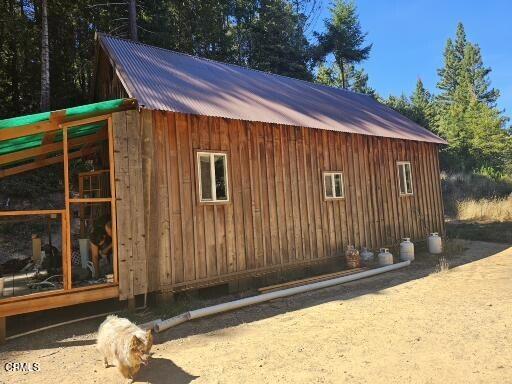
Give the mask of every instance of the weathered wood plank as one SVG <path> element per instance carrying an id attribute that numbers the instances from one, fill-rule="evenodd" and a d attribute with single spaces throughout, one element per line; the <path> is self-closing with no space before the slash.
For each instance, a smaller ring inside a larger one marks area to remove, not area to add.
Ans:
<path id="1" fill-rule="evenodd" d="M 119 274 L 119 296 L 122 300 L 133 297 L 133 292 L 130 292 L 130 285 L 129 278 L 133 260 L 131 216 L 130 207 L 130 186 L 128 152 L 128 142 L 125 111 L 112 114 L 112 122 L 114 142 L 115 173 L 117 209 L 118 266 Z"/>

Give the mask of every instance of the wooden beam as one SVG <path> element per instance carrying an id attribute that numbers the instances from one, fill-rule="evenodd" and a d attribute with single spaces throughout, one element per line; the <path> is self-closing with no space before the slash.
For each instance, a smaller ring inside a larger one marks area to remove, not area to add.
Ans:
<path id="1" fill-rule="evenodd" d="M 4 170 L 0 170 L 0 179 L 9 176 L 33 170 L 54 164 L 64 161 L 64 156 L 62 155 L 45 159 L 40 162 L 34 162 L 11 168 Z M 96 152 L 100 149 L 98 146 L 82 150 L 69 154 L 69 159 L 73 159 L 85 156 Z"/>
<path id="2" fill-rule="evenodd" d="M 69 201 L 71 203 L 110 203 L 112 202 L 112 198 L 108 197 L 109 198 L 70 198 Z"/>
<path id="3" fill-rule="evenodd" d="M 69 121 L 64 123 L 59 124 L 60 129 L 61 128 L 66 128 L 64 127 L 71 128 L 94 123 L 102 121 L 108 122 L 107 121 L 110 116 L 110 114 L 104 114 L 106 115 L 101 115 L 82 119 L 73 121 Z"/>
<path id="4" fill-rule="evenodd" d="M 19 211 L 0 211 L 0 216 L 15 216 L 36 215 L 43 215 L 60 214 L 64 214 L 66 210 L 27 210 L 25 211 L 21 210 Z"/>
<path id="5" fill-rule="evenodd" d="M 0 141 L 5 140 L 26 136 L 34 134 L 43 133 L 59 129 L 57 125 L 47 121 L 32 125 L 5 129 L 0 130 Z"/>
<path id="6" fill-rule="evenodd" d="M 62 141 L 57 143 L 45 144 L 41 146 L 20 151 L 0 156 L 0 165 L 2 165 L 27 159 L 62 150 L 63 146 Z M 107 131 L 102 130 L 94 134 L 80 137 L 70 140 L 68 146 L 71 148 L 99 141 L 107 140 Z M 47 159 L 42 159 L 38 161 L 41 162 Z"/>
<path id="7" fill-rule="evenodd" d="M 117 286 L 112 285 L 104 286 L 83 287 L 87 289 L 73 289 L 68 291 L 62 290 L 51 292 L 36 293 L 29 295 L 4 299 L 0 299 L 0 318 L 20 314 L 27 313 L 56 308 L 89 302 L 119 297 L 119 290 Z"/>

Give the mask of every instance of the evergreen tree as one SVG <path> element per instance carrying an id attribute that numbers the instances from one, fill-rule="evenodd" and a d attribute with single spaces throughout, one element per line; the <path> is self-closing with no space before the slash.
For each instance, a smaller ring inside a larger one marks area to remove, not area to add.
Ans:
<path id="1" fill-rule="evenodd" d="M 370 87 L 368 83 L 369 77 L 363 68 L 359 69 L 353 68 L 351 75 L 350 84 L 350 89 L 356 92 L 360 93 L 367 94 L 373 97 L 377 97 L 376 90 Z"/>
<path id="2" fill-rule="evenodd" d="M 408 97 L 404 94 L 398 97 L 391 95 L 386 99 L 382 101 L 384 104 L 398 112 L 403 115 L 414 121 L 417 115 Z"/>
<path id="3" fill-rule="evenodd" d="M 348 88 L 348 78 L 346 72 L 347 66 L 366 60 L 369 56 L 372 45 L 364 45 L 367 34 L 362 32 L 355 4 L 351 1 L 343 0 L 337 0 L 335 4 L 330 10 L 331 14 L 330 19 L 325 20 L 326 33 L 320 34 L 316 34 L 319 42 L 316 55 L 318 60 L 329 54 L 333 54 L 337 65 L 341 72 L 342 88 Z"/>
<path id="4" fill-rule="evenodd" d="M 444 53 L 444 67 L 438 70 L 439 77 L 438 88 L 442 91 L 438 98 L 441 104 L 449 104 L 453 102 L 454 95 L 462 77 L 469 73 L 470 77 L 471 88 L 478 100 L 487 103 L 490 107 L 494 107 L 499 96 L 499 91 L 490 87 L 490 81 L 488 77 L 492 70 L 483 65 L 480 49 L 478 46 L 467 41 L 466 34 L 462 23 L 458 23 L 455 42 L 448 38 Z"/>
<path id="5" fill-rule="evenodd" d="M 369 78 L 368 75 L 363 68 L 359 69 L 352 65 L 346 66 L 344 71 L 348 88 L 349 89 L 355 92 L 367 94 L 373 97 L 378 98 L 375 90 L 369 86 L 368 82 Z M 315 78 L 315 82 L 333 87 L 344 88 L 341 71 L 336 63 L 329 66 L 321 62 L 317 68 L 317 72 Z"/>
<path id="6" fill-rule="evenodd" d="M 453 43 L 450 37 L 447 41 L 444 52 L 444 67 L 438 70 L 438 74 L 440 78 L 438 82 L 437 87 L 442 91 L 438 98 L 441 103 L 448 103 L 451 101 L 451 97 L 454 93 L 458 82 L 460 62 L 457 60 Z"/>
<path id="7" fill-rule="evenodd" d="M 325 85 L 333 87 L 337 87 L 342 88 L 341 74 L 337 65 L 336 64 L 329 66 L 324 63 L 320 63 L 317 69 L 317 72 L 315 78 L 315 82 Z"/>
<path id="8" fill-rule="evenodd" d="M 40 51 L 41 45 L 40 24 L 34 8 L 25 1 L 13 0 L 4 0 L 0 9 L 0 101 L 0 118 L 10 117 L 27 113 L 40 111 Z"/>
<path id="9" fill-rule="evenodd" d="M 295 13 L 290 3 L 284 0 L 261 0 L 258 15 L 251 28 L 250 35 L 250 51 L 247 64 L 252 68 L 296 78 L 307 79 L 311 78 L 310 72 L 308 68 L 309 54 L 309 44 L 303 33 L 301 16 Z"/>
<path id="10" fill-rule="evenodd" d="M 423 127 L 433 131 L 435 130 L 435 121 L 436 117 L 435 110 L 435 106 L 433 102 L 433 98 L 429 91 L 425 88 L 423 83 L 421 79 L 417 79 L 416 87 L 412 94 L 410 98 L 410 102 L 413 112 L 413 120 L 417 123 Z"/>

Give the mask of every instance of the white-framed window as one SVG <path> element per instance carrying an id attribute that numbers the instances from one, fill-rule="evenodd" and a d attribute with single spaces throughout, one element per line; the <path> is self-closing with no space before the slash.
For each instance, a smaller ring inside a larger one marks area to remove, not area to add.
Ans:
<path id="1" fill-rule="evenodd" d="M 228 202 L 229 200 L 228 176 L 227 163 L 227 154 L 220 152 L 197 152 L 198 181 L 199 189 L 199 202 L 209 203 Z"/>
<path id="2" fill-rule="evenodd" d="M 398 174 L 399 181 L 400 195 L 413 195 L 412 172 L 411 163 L 408 161 L 401 161 L 397 162 Z"/>
<path id="3" fill-rule="evenodd" d="M 344 198 L 343 176 L 342 172 L 336 171 L 323 172 L 324 186 L 324 195 L 325 199 L 339 199 Z"/>

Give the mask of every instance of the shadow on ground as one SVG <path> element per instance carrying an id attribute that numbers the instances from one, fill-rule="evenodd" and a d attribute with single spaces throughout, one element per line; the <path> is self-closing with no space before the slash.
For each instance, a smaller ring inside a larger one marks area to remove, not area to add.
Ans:
<path id="1" fill-rule="evenodd" d="M 152 358 L 147 366 L 145 367 L 136 375 L 134 383 L 141 382 L 141 383 L 164 384 L 172 382 L 174 384 L 188 384 L 198 377 L 189 374 L 175 364 L 170 360 L 162 358 Z"/>
<path id="2" fill-rule="evenodd" d="M 420 251 L 417 255 L 415 260 L 409 267 L 353 282 L 277 300 L 215 316 L 215 320 L 207 318 L 183 324 L 155 336 L 155 345 L 169 340 L 178 339 L 197 334 L 206 333 L 260 320 L 293 311 L 322 304 L 331 301 L 344 301 L 363 295 L 372 294 L 376 295 L 387 294 L 384 290 L 407 282 L 425 277 L 435 272 L 440 258 Z M 44 332 L 29 336 L 31 344 L 27 344 L 28 337 L 24 337 L 8 342 L 6 346 L 0 347 L 0 352 L 7 351 L 11 352 L 40 349 L 59 348 L 76 345 L 90 345 L 94 343 L 94 333 L 103 319 L 96 319 L 56 328 L 47 332 L 51 332 L 51 338 Z M 511 245 L 504 244 L 496 244 L 481 242 L 468 242 L 460 241 L 453 245 L 446 248 L 444 255 L 452 268 L 488 257 L 506 249 Z M 236 299 L 238 296 L 230 295 L 211 300 L 204 300 L 194 304 L 194 307 L 203 307 Z M 154 359 L 155 364 L 162 364 L 154 371 L 180 369 L 171 362 L 158 361 Z M 150 315 L 153 319 L 161 316 L 158 308 L 153 308 Z M 470 250 L 462 254 L 462 250 L 467 247 L 478 248 L 478 252 Z M 188 374 L 182 373 L 183 383 L 188 382 Z M 146 379 L 150 382 L 159 382 L 152 379 Z M 145 374 L 151 375 L 152 368 Z"/>

